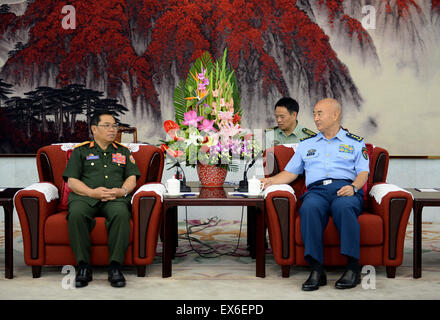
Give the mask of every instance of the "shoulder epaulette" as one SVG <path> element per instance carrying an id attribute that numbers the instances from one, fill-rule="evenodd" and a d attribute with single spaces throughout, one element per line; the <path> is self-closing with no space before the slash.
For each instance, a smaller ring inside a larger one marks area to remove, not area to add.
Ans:
<path id="1" fill-rule="evenodd" d="M 360 137 L 349 132 L 347 132 L 346 136 L 359 142 L 361 142 L 363 139 L 363 137 Z"/>
<path id="2" fill-rule="evenodd" d="M 311 130 L 307 128 L 303 128 L 302 131 L 304 133 L 310 136 L 313 136 L 317 134 Z"/>
<path id="3" fill-rule="evenodd" d="M 115 141 L 114 142 L 114 143 L 123 147 L 127 149 L 128 149 L 130 148 L 126 146 L 119 142 Z"/>
<path id="4" fill-rule="evenodd" d="M 76 145 L 72 148 L 76 148 L 84 145 L 89 144 L 92 142 L 90 141 L 86 141 L 84 142 Z"/>
<path id="5" fill-rule="evenodd" d="M 316 136 L 318 134 L 314 133 L 313 135 L 310 135 L 307 137 L 300 139 L 300 142 L 304 141 L 308 139 Z"/>
<path id="6" fill-rule="evenodd" d="M 267 128 L 263 131 L 267 132 L 266 131 L 274 130 L 279 127 L 277 126 L 271 128 Z"/>

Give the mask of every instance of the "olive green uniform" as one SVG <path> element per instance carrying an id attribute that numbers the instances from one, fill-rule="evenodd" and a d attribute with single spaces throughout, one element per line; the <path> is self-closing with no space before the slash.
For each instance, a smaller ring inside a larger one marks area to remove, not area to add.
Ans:
<path id="1" fill-rule="evenodd" d="M 297 121 L 297 125 L 291 134 L 287 136 L 284 131 L 279 128 L 278 126 L 271 128 L 265 130 L 265 149 L 278 145 L 299 143 L 301 139 L 306 138 L 315 134 L 313 131 L 300 125 Z"/>
<path id="2" fill-rule="evenodd" d="M 91 245 L 90 234 L 96 223 L 94 218 L 98 215 L 105 217 L 108 235 L 109 257 L 109 262 L 114 261 L 123 263 L 129 243 L 131 209 L 130 205 L 131 195 L 104 202 L 96 199 L 70 192 L 68 200 L 68 228 L 70 241 L 77 263 L 83 261 L 90 264 L 90 251 Z M 135 161 L 128 148 L 118 143 L 112 143 L 103 151 L 95 141 L 89 141 L 78 145 L 73 150 L 63 175 L 65 182 L 70 178 L 74 178 L 80 180 L 90 188 L 105 187 L 109 189 L 116 188 L 121 188 L 127 178 L 134 175 L 138 178 L 140 173 Z"/>

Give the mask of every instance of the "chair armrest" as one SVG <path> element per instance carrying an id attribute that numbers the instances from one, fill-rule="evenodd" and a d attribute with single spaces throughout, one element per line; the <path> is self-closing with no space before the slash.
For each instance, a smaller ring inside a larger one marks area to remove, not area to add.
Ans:
<path id="1" fill-rule="evenodd" d="M 280 265 L 293 265 L 295 262 L 294 233 L 294 229 L 296 214 L 296 197 L 291 192 L 283 190 L 278 190 L 269 193 L 266 195 L 265 200 L 266 218 L 271 246 L 276 263 Z"/>
<path id="2" fill-rule="evenodd" d="M 146 265 L 152 263 L 156 253 L 157 242 L 161 224 L 162 216 L 162 194 L 157 190 L 141 190 L 144 189 L 152 189 L 150 188 L 143 188 L 146 184 L 138 189 L 132 199 L 133 242 L 133 257 L 135 265 Z"/>
<path id="3" fill-rule="evenodd" d="M 406 229 L 411 211 L 413 206 L 413 198 L 412 194 L 403 189 L 393 185 L 385 183 L 377 183 L 371 189 L 369 195 L 369 207 L 373 213 L 381 216 L 384 224 L 384 248 L 383 255 L 384 265 L 389 266 L 397 266 L 401 264 L 403 259 L 403 252 Z"/>
<path id="4" fill-rule="evenodd" d="M 40 265 L 44 264 L 44 227 L 47 217 L 56 212 L 58 201 L 58 190 L 53 184 L 47 183 L 37 183 L 17 192 L 14 198 L 14 204 L 19 218 L 22 231 L 24 254 L 26 264 L 31 265 Z"/>

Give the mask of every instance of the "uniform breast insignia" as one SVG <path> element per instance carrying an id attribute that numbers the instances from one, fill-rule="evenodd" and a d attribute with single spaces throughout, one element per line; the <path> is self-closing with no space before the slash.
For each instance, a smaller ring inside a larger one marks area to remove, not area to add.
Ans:
<path id="1" fill-rule="evenodd" d="M 360 142 L 364 139 L 363 138 L 353 134 L 349 132 L 347 132 L 346 136 L 359 142 Z"/>
<path id="2" fill-rule="evenodd" d="M 366 147 L 363 147 L 362 150 L 362 154 L 366 161 L 367 159 L 368 161 L 369 156 L 368 158 L 368 151 Z"/>
<path id="3" fill-rule="evenodd" d="M 353 154 L 354 152 L 354 146 L 351 145 L 341 144 L 339 146 L 339 152 L 348 153 L 349 153 Z"/>
<path id="4" fill-rule="evenodd" d="M 119 164 L 126 164 L 126 157 L 120 153 L 115 153 L 117 154 L 112 154 L 112 162 Z"/>
<path id="5" fill-rule="evenodd" d="M 315 155 L 316 151 L 316 149 L 311 149 L 307 151 L 307 155 L 305 156 L 309 156 L 307 157 Z"/>
<path id="6" fill-rule="evenodd" d="M 302 131 L 304 133 L 310 136 L 314 136 L 317 134 L 311 130 L 307 128 L 303 128 Z"/>
<path id="7" fill-rule="evenodd" d="M 99 159 L 99 155 L 95 155 L 92 153 L 90 153 L 86 158 L 86 160 L 95 160 Z"/>

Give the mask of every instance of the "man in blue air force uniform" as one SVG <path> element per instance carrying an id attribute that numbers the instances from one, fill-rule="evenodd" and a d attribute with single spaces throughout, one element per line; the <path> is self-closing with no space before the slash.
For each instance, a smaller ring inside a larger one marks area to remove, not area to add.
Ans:
<path id="1" fill-rule="evenodd" d="M 363 192 L 362 188 L 367 181 L 369 173 L 369 162 L 367 150 L 363 139 L 342 129 L 340 124 L 341 114 L 341 106 L 336 100 L 327 98 L 318 102 L 314 109 L 314 120 L 319 133 L 308 138 L 302 139 L 294 155 L 283 171 L 273 177 L 262 179 L 266 187 L 276 184 L 289 184 L 297 178 L 305 170 L 307 191 L 302 198 L 303 203 L 299 210 L 301 222 L 301 233 L 305 248 L 305 258 L 312 270 L 310 276 L 302 286 L 303 291 L 317 290 L 321 286 L 326 285 L 327 280 L 323 266 L 323 233 L 329 220 L 329 213 L 333 219 L 341 238 L 341 253 L 349 259 L 344 273 L 335 285 L 338 289 L 354 288 L 360 281 L 360 267 L 359 263 L 360 245 L 360 228 L 358 219 L 363 207 Z"/>

